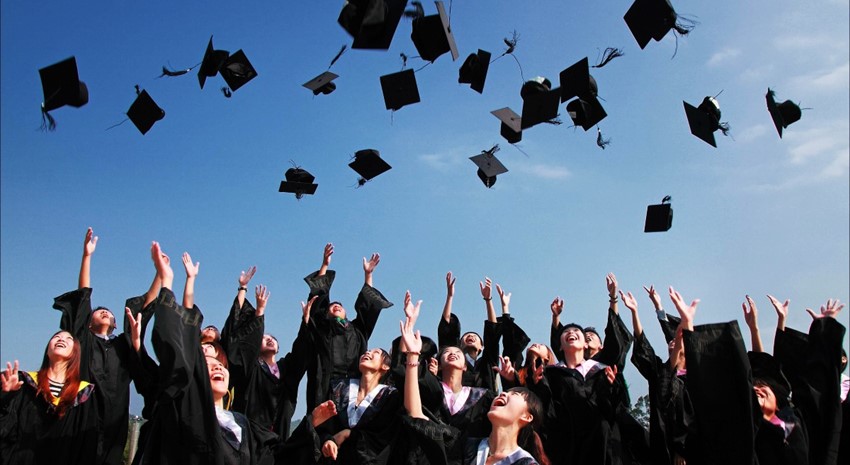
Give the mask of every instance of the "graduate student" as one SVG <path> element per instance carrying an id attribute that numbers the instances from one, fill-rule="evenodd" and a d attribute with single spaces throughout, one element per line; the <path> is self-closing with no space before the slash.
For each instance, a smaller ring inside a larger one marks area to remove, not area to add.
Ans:
<path id="1" fill-rule="evenodd" d="M 487 314 L 487 318 L 484 323 L 484 338 L 474 332 L 468 332 L 461 334 L 461 325 L 457 316 L 452 312 L 455 278 L 450 271 L 446 276 L 446 284 L 447 288 L 446 299 L 441 318 L 438 324 L 438 344 L 441 351 L 448 346 L 459 348 L 462 354 L 464 363 L 466 367 L 462 377 L 462 385 L 467 386 L 473 386 L 494 391 L 496 387 L 492 370 L 498 363 L 499 326 L 492 300 L 492 280 L 486 277 L 484 282 L 479 282 L 479 286 Z"/>
<path id="2" fill-rule="evenodd" d="M 312 306 L 308 327 L 311 342 L 310 355 L 307 361 L 307 409 L 311 410 L 317 405 L 330 398 L 330 390 L 339 381 L 359 376 L 359 359 L 367 350 L 367 344 L 382 310 L 393 305 L 373 285 L 373 273 L 380 261 L 380 255 L 375 253 L 369 259 L 363 258 L 364 282 L 354 306 L 356 317 L 350 320 L 347 311 L 340 302 L 330 300 L 330 290 L 335 277 L 335 271 L 328 269 L 334 250 L 333 245 L 329 243 L 324 247 L 323 260 L 320 269 L 304 278 L 310 288 L 309 300 L 317 297 Z"/>
<path id="3" fill-rule="evenodd" d="M 421 344 L 421 337 L 418 331 L 414 331 L 414 318 L 408 317 L 405 322 L 400 324 L 404 346 L 407 352 L 408 368 L 404 390 L 404 403 L 409 415 L 405 425 L 408 433 L 417 438 L 431 464 L 494 465 L 549 465 L 548 459 L 540 446 L 540 440 L 536 430 L 540 427 L 543 414 L 542 405 L 533 393 L 523 388 L 514 388 L 501 394 L 493 400 L 487 413 L 491 431 L 487 437 L 470 437 L 468 430 L 461 430 L 433 421 L 424 413 L 416 375 Z M 410 310 L 404 313 L 418 315 L 421 304 L 421 300 L 417 304 L 408 303 Z"/>
<path id="4" fill-rule="evenodd" d="M 114 314 L 104 306 L 91 311 L 91 261 L 99 239 L 94 234 L 92 228 L 88 228 L 85 237 L 77 290 L 66 293 L 54 299 L 54 308 L 62 312 L 60 328 L 71 333 L 81 346 L 81 373 L 98 387 L 93 394 L 100 422 L 96 464 L 121 465 L 128 432 L 130 394 L 130 384 L 135 376 L 138 358 L 126 333 L 118 336 L 113 335 L 116 327 Z"/>

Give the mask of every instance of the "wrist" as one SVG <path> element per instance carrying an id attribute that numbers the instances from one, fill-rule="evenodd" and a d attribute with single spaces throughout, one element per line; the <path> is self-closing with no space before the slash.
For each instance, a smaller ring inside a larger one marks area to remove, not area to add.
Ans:
<path id="1" fill-rule="evenodd" d="M 245 285 L 241 285 L 241 283 L 238 289 L 238 292 L 247 292 L 247 287 Z"/>
<path id="2" fill-rule="evenodd" d="M 482 297 L 484 301 L 492 301 L 492 297 Z"/>

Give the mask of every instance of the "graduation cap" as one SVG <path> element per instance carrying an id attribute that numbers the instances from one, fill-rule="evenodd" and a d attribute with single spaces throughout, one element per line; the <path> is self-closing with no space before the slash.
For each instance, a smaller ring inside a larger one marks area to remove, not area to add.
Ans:
<path id="1" fill-rule="evenodd" d="M 332 81 L 339 77 L 339 76 L 334 73 L 327 70 L 318 76 L 303 84 L 303 87 L 310 89 L 313 93 L 313 95 L 319 95 L 320 93 L 326 95 L 331 93 L 336 89 L 336 85 Z"/>
<path id="2" fill-rule="evenodd" d="M 540 77 L 524 82 L 520 94 L 523 99 L 523 104 L 521 122 L 521 129 L 526 129 L 541 123 L 553 120 L 558 117 L 558 108 L 560 101 L 560 89 L 551 89 L 551 83 L 547 78 Z"/>
<path id="3" fill-rule="evenodd" d="M 420 102 L 420 98 L 414 72 L 411 68 L 399 72 L 381 76 L 380 80 L 386 108 L 393 111 L 398 110 L 404 106 L 411 104 Z"/>
<path id="4" fill-rule="evenodd" d="M 498 143 L 488 150 L 483 151 L 479 154 L 469 158 L 478 166 L 477 175 L 487 188 L 491 188 L 496 182 L 497 175 L 506 173 L 508 170 L 494 154 L 499 150 Z"/>
<path id="5" fill-rule="evenodd" d="M 459 56 L 447 14 L 442 1 L 435 1 L 438 12 L 436 15 L 420 16 L 413 20 L 411 38 L 420 57 L 424 60 L 432 62 L 446 52 L 451 52 L 452 58 L 455 61 Z"/>
<path id="6" fill-rule="evenodd" d="M 490 112 L 501 121 L 500 133 L 509 143 L 514 144 L 522 140 L 522 135 L 521 117 L 508 107 L 506 107 Z"/>
<path id="7" fill-rule="evenodd" d="M 651 39 L 659 41 L 673 28 L 678 34 L 687 35 L 694 26 L 678 23 L 679 18 L 669 0 L 635 0 L 624 16 L 625 21 L 641 49 L 644 49 Z"/>
<path id="8" fill-rule="evenodd" d="M 159 107 L 146 90 L 142 90 L 137 97 L 127 112 L 128 117 L 144 136 L 152 127 L 156 122 L 164 118 L 165 112 Z"/>
<path id="9" fill-rule="evenodd" d="M 561 72 L 559 77 L 561 96 L 561 103 L 565 103 L 574 97 L 585 98 L 598 96 L 598 87 L 596 81 L 589 73 L 589 62 L 587 56 Z"/>
<path id="10" fill-rule="evenodd" d="M 41 107 L 43 116 L 49 120 L 49 129 L 55 128 L 55 122 L 48 112 L 66 105 L 78 108 L 88 103 L 89 97 L 86 84 L 79 79 L 76 61 L 73 56 L 59 62 L 40 69 L 39 71 L 44 97 Z"/>
<path id="11" fill-rule="evenodd" d="M 752 376 L 754 384 L 760 381 L 768 385 L 774 393 L 780 409 L 788 405 L 788 401 L 791 395 L 791 386 L 789 382 L 782 371 L 780 363 L 772 356 L 768 353 L 764 352 L 748 352 L 749 361 L 752 371 Z"/>
<path id="12" fill-rule="evenodd" d="M 729 132 L 729 127 L 728 123 L 720 123 L 721 114 L 719 104 L 716 99 L 710 96 L 706 96 L 699 107 L 695 107 L 684 101 L 683 102 L 691 133 L 702 140 L 716 148 L 717 146 L 715 141 L 714 132 L 721 130 L 725 136 Z"/>
<path id="13" fill-rule="evenodd" d="M 775 92 L 769 88 L 765 97 L 768 110 L 770 113 L 779 136 L 782 138 L 784 128 L 786 128 L 791 124 L 801 119 L 802 114 L 799 106 L 789 100 L 785 100 L 784 102 L 777 104 L 775 100 Z"/>
<path id="14" fill-rule="evenodd" d="M 354 39 L 352 48 L 359 49 L 389 49 L 391 42 L 408 0 L 348 0 L 343 7 L 338 18 L 338 22 Z"/>
<path id="15" fill-rule="evenodd" d="M 244 52 L 240 49 L 225 60 L 219 71 L 225 81 L 232 92 L 234 92 L 251 80 L 257 76 L 257 72 L 253 67 Z"/>
<path id="16" fill-rule="evenodd" d="M 361 186 L 366 182 L 383 173 L 391 169 L 391 166 L 382 159 L 379 151 L 372 149 L 358 150 L 354 156 L 354 160 L 348 165 L 361 176 L 357 183 Z"/>
<path id="17" fill-rule="evenodd" d="M 198 72 L 198 78 L 201 90 L 203 89 L 205 84 L 206 78 L 216 76 L 230 55 L 228 51 L 222 50 L 215 50 L 213 47 L 212 37 L 211 35 L 205 53 Z"/>
<path id="18" fill-rule="evenodd" d="M 588 97 L 585 99 L 574 99 L 568 103 L 566 109 L 572 120 L 576 126 L 580 126 L 586 131 L 593 127 L 606 117 L 607 114 L 601 104 L 596 97 Z"/>
<path id="19" fill-rule="evenodd" d="M 670 203 L 666 203 L 671 200 L 670 196 L 665 196 L 661 204 L 655 205 L 649 205 L 647 208 L 647 213 L 645 223 L 645 232 L 663 232 L 668 230 L 672 227 L 673 211 Z"/>
<path id="20" fill-rule="evenodd" d="M 472 89 L 482 94 L 490 62 L 491 53 L 478 48 L 478 52 L 470 54 L 464 62 L 459 70 L 459 75 L 458 82 L 464 84 L 469 84 Z"/>
<path id="21" fill-rule="evenodd" d="M 294 193 L 297 199 L 301 199 L 305 194 L 312 195 L 316 192 L 318 185 L 314 183 L 315 177 L 305 170 L 299 167 L 288 168 L 285 174 L 285 181 L 280 182 L 279 192 L 286 193 Z"/>

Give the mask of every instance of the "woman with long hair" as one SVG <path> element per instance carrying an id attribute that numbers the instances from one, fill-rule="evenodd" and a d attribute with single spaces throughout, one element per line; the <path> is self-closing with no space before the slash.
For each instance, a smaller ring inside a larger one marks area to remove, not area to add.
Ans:
<path id="1" fill-rule="evenodd" d="M 96 457 L 98 442 L 98 422 L 96 405 L 90 399 L 95 386 L 80 378 L 81 351 L 79 342 L 67 331 L 59 331 L 51 337 L 44 352 L 42 365 L 37 372 L 18 372 L 19 362 L 7 363 L 7 368 L 0 375 L 0 456 L 0 463 L 21 465 L 46 463 L 61 464 L 94 463 Z"/>
<path id="2" fill-rule="evenodd" d="M 405 312 L 408 317 L 405 323 L 400 324 L 403 342 L 408 358 L 404 397 L 405 406 L 410 417 L 407 423 L 418 437 L 431 463 L 449 463 L 467 465 L 483 464 L 488 465 L 549 465 L 548 459 L 543 451 L 540 439 L 536 431 L 542 423 L 543 415 L 542 404 L 535 394 L 524 388 L 516 388 L 503 392 L 492 401 L 487 417 L 492 427 L 489 436 L 484 438 L 469 437 L 466 430 L 460 431 L 450 426 L 431 421 L 423 412 L 416 375 L 421 344 L 421 337 L 418 331 L 414 333 L 413 326 L 421 301 L 414 305 L 407 298 Z"/>

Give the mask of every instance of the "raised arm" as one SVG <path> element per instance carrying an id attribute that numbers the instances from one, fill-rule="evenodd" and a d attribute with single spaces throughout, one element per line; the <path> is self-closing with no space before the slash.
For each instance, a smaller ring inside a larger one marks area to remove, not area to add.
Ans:
<path id="1" fill-rule="evenodd" d="M 327 243 L 324 248 L 323 255 L 323 260 L 319 270 L 317 274 L 319 276 L 324 276 L 327 271 L 331 261 L 331 258 L 334 252 L 334 248 L 332 243 Z"/>
<path id="2" fill-rule="evenodd" d="M 550 309 L 552 313 L 552 323 L 550 327 L 550 345 L 555 353 L 559 361 L 565 361 L 561 347 L 560 337 L 563 330 L 563 326 L 560 322 L 560 316 L 564 308 L 564 300 L 557 295 L 550 305 Z"/>
<path id="3" fill-rule="evenodd" d="M 681 295 L 671 286 L 669 290 L 670 297 L 673 303 L 680 315 L 682 327 L 689 331 L 694 331 L 693 322 L 698 304 L 701 300 L 697 299 L 693 300 L 690 305 L 686 304 Z"/>
<path id="4" fill-rule="evenodd" d="M 784 331 L 787 317 L 790 300 L 786 299 L 784 303 L 781 302 L 772 295 L 767 295 L 777 314 L 777 331 Z"/>
<path id="5" fill-rule="evenodd" d="M 611 310 L 616 314 L 618 314 L 618 309 L 617 300 L 618 302 L 617 289 L 618 289 L 617 284 L 616 276 L 612 273 L 608 273 L 606 276 L 606 287 L 608 292 L 609 298 L 609 309 Z"/>
<path id="6" fill-rule="evenodd" d="M 446 324 L 450 323 L 450 319 L 452 311 L 452 304 L 454 292 L 454 287 L 456 279 L 453 275 L 451 271 L 449 271 L 446 276 L 446 286 L 447 288 L 445 306 L 444 304 L 442 315 L 442 319 Z"/>
<path id="7" fill-rule="evenodd" d="M 254 275 L 256 271 L 256 266 L 252 266 L 245 270 L 241 271 L 240 275 L 238 279 L 239 287 L 238 286 L 237 300 L 238 308 L 241 309 L 244 304 L 246 295 L 248 290 L 247 286 Z"/>
<path id="8" fill-rule="evenodd" d="M 633 333 L 635 338 L 639 338 L 643 334 L 643 330 L 638 314 L 638 306 L 636 300 L 633 296 L 631 292 L 623 293 L 623 291 L 619 291 L 621 297 L 624 305 L 630 310 L 632 316 L 633 328 Z"/>
<path id="9" fill-rule="evenodd" d="M 378 265 L 380 261 L 380 255 L 377 253 L 373 253 L 368 261 L 365 256 L 363 258 L 364 284 L 371 287 L 373 286 L 373 273 L 375 269 Z"/>
<path id="10" fill-rule="evenodd" d="M 91 258 L 96 248 L 98 237 L 93 235 L 93 230 L 90 226 L 87 230 L 85 237 L 81 264 L 78 281 L 78 288 L 90 288 L 91 286 L 90 274 L 91 264 Z"/>
<path id="11" fill-rule="evenodd" d="M 429 420 L 423 413 L 419 388 L 418 369 L 419 361 L 422 345 L 421 336 L 418 330 L 414 332 L 414 326 L 415 318 L 406 317 L 405 322 L 400 322 L 402 345 L 407 349 L 406 356 L 406 372 L 404 390 L 404 405 L 411 417 Z M 407 298 L 406 301 L 405 315 L 418 315 L 421 304 L 421 300 L 414 305 Z"/>
<path id="12" fill-rule="evenodd" d="M 745 321 L 751 333 L 752 352 L 764 352 L 763 346 L 759 331 L 757 319 L 757 308 L 752 298 L 747 294 L 746 300 L 742 305 L 743 312 Z"/>
<path id="13" fill-rule="evenodd" d="M 492 282 L 489 277 L 485 277 L 485 282 L 479 282 L 479 285 L 482 297 L 485 302 L 485 305 L 487 313 L 487 321 L 495 323 L 496 321 L 496 316 L 493 304 L 492 303 Z"/>
<path id="14" fill-rule="evenodd" d="M 195 280 L 199 272 L 199 261 L 193 264 L 192 259 L 188 252 L 184 252 L 182 258 L 183 263 L 186 274 L 186 281 L 183 296 L 183 307 L 188 308 L 194 308 L 194 288 Z"/>

